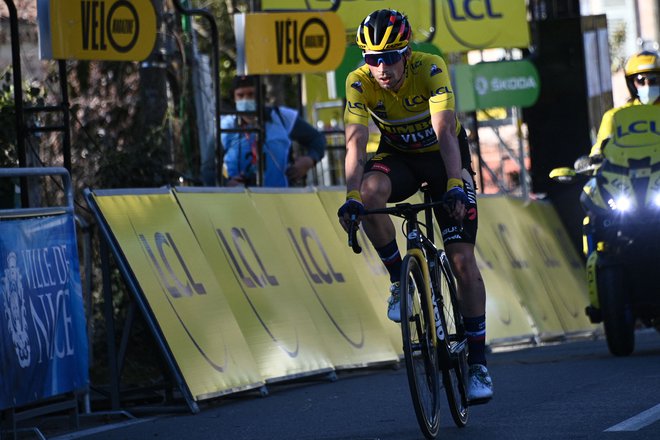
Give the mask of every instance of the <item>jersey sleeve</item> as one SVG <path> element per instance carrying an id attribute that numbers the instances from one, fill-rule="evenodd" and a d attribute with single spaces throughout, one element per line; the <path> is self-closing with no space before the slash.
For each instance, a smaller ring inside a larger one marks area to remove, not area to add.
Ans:
<path id="1" fill-rule="evenodd" d="M 430 94 L 429 105 L 431 115 L 445 110 L 455 110 L 455 96 L 452 87 L 448 68 L 444 60 L 439 56 L 430 56 L 426 62 L 424 67 L 426 71 L 421 73 L 427 76 Z"/>
<path id="2" fill-rule="evenodd" d="M 369 113 L 367 109 L 367 101 L 366 90 L 363 85 L 361 76 L 355 71 L 353 71 L 347 76 L 345 88 L 346 92 L 346 105 L 344 113 L 344 122 L 345 126 L 351 124 L 360 124 L 368 127 L 369 117 Z"/>
<path id="3" fill-rule="evenodd" d="M 596 140 L 590 151 L 589 155 L 594 156 L 602 154 L 602 143 L 612 135 L 612 127 L 614 111 L 611 109 L 606 111 L 602 118 L 600 126 L 598 131 Z"/>

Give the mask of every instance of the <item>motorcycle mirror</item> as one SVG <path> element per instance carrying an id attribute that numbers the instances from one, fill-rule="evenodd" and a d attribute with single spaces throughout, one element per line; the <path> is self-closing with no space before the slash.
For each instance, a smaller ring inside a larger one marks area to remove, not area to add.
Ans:
<path id="1" fill-rule="evenodd" d="M 573 168 L 565 167 L 557 168 L 550 171 L 549 177 L 553 180 L 562 183 L 570 183 L 574 181 L 576 176 L 576 172 Z"/>

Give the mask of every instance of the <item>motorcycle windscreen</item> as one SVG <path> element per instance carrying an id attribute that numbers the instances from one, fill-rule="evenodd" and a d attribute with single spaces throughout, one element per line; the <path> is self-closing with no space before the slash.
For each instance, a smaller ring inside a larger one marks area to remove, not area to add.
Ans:
<path id="1" fill-rule="evenodd" d="M 612 123 L 612 137 L 605 145 L 603 153 L 611 163 L 625 167 L 629 165 L 628 160 L 632 159 L 636 160 L 649 158 L 651 166 L 660 161 L 660 106 L 642 105 L 634 105 L 622 109 L 615 113 Z"/>

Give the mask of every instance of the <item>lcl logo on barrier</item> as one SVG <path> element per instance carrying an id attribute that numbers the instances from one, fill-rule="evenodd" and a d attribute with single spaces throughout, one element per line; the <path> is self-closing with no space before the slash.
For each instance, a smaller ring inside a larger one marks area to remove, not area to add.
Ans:
<path id="1" fill-rule="evenodd" d="M 440 13 L 443 19 L 439 20 L 445 26 L 439 26 L 434 40 L 447 51 L 458 51 L 474 49 L 484 49 L 496 47 L 526 47 L 529 43 L 529 33 L 526 15 L 526 6 L 523 0 L 449 0 L 442 2 Z"/>

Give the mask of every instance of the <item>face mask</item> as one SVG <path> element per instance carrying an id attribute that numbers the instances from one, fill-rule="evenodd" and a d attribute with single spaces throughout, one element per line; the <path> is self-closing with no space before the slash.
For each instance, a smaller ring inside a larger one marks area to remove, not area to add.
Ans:
<path id="1" fill-rule="evenodd" d="M 652 85 L 654 86 L 644 85 L 646 86 L 641 86 L 637 89 L 637 93 L 641 103 L 644 104 L 653 104 L 660 95 L 660 85 Z"/>
<path id="2" fill-rule="evenodd" d="M 241 100 L 237 100 L 236 103 L 236 110 L 239 111 L 246 111 L 252 112 L 256 111 L 256 100 L 250 99 L 245 99 Z"/>

